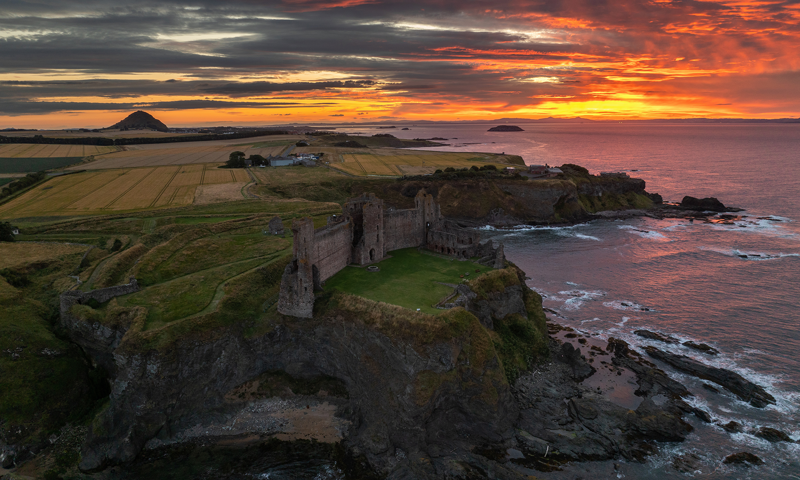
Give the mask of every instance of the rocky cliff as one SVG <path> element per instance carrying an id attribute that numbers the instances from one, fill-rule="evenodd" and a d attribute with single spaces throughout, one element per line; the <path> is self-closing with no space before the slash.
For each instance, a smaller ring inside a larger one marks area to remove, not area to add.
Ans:
<path id="1" fill-rule="evenodd" d="M 148 442 L 152 445 L 176 442 L 192 430 L 221 431 L 220 423 L 253 407 L 252 403 L 226 401 L 265 372 L 283 371 L 299 380 L 327 376 L 344 384 L 348 399 L 338 403 L 339 440 L 385 475 L 412 471 L 417 478 L 438 477 L 460 463 L 490 462 L 469 452 L 478 446 L 514 443 L 514 427 L 519 411 L 508 383 L 502 360 L 495 347 L 503 343 L 472 314 L 459 307 L 436 317 L 343 294 L 333 294 L 319 299 L 314 319 L 298 319 L 276 315 L 270 321 L 257 327 L 248 321 L 202 334 L 193 334 L 190 329 L 166 343 L 159 341 L 159 332 L 143 332 L 141 319 L 98 326 L 91 322 L 92 314 L 66 315 L 64 325 L 76 343 L 88 346 L 99 362 L 112 357 L 115 374 L 109 404 L 94 420 L 84 447 L 81 468 L 89 472 L 134 460 Z M 512 280 L 506 299 L 504 285 L 490 297 L 492 304 L 501 308 L 493 314 L 496 322 L 508 316 L 509 304 L 517 315 L 526 313 L 523 292 L 516 269 L 504 277 Z M 482 305 L 479 311 L 492 317 L 492 306 Z"/>

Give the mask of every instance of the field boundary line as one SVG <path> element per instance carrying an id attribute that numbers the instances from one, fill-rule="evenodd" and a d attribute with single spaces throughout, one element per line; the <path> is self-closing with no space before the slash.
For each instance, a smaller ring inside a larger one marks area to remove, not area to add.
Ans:
<path id="1" fill-rule="evenodd" d="M 148 174 L 144 176 L 121 194 L 103 207 L 103 209 L 106 209 L 119 200 L 125 195 L 132 190 L 139 184 L 147 178 L 154 173 L 157 168 L 153 168 Z"/>
<path id="2" fill-rule="evenodd" d="M 51 177 L 45 176 L 45 178 L 34 184 L 3 199 L 0 199 L 0 206 L 1 206 L 17 198 L 22 195 L 52 179 L 58 177 Z M 32 202 L 28 201 L 25 205 Z M 2 212 L 0 212 L 0 215 L 2 215 Z"/>
<path id="3" fill-rule="evenodd" d="M 203 164 L 203 168 L 201 172 L 200 185 L 205 185 L 204 181 L 205 177 L 206 170 L 206 166 L 207 165 Z"/>
<path id="4" fill-rule="evenodd" d="M 73 185 L 66 188 L 57 192 L 60 193 L 64 191 L 77 186 L 93 178 L 100 173 L 93 173 L 91 174 L 87 174 L 87 178 L 78 182 Z M 35 198 L 25 203 L 22 207 L 25 208 L 34 203 L 40 200 L 39 198 Z M 73 204 L 77 202 L 84 197 L 81 197 L 61 208 L 65 209 L 65 210 Z M 61 178 L 61 176 L 48 177 L 51 178 Z"/>
<path id="5" fill-rule="evenodd" d="M 350 154 L 351 157 L 354 161 L 357 164 L 364 174 L 365 175 L 367 175 L 366 169 L 356 157 L 354 154 Z"/>
<path id="6" fill-rule="evenodd" d="M 371 154 L 377 161 L 384 165 L 387 169 L 387 170 L 397 172 L 398 176 L 402 176 L 402 174 L 399 170 L 395 164 L 388 164 L 384 161 L 382 160 L 380 156 L 373 154 Z"/>
<path id="7" fill-rule="evenodd" d="M 153 208 L 164 193 L 174 179 L 180 171 L 182 167 L 178 166 L 172 176 L 159 193 L 153 201 L 149 206 L 148 208 Z"/>

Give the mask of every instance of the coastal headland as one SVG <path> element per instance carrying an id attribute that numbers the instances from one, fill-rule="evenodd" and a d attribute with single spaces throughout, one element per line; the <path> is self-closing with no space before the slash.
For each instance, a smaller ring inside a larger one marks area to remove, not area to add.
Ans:
<path id="1" fill-rule="evenodd" d="M 79 174 L 31 180 L 32 184 L 11 192 L 0 206 L 0 216 L 20 230 L 13 243 L 0 243 L 0 303 L 5 313 L 0 324 L 3 375 L 0 399 L 2 466 L 18 477 L 81 475 L 97 479 L 195 477 L 235 478 L 264 472 L 288 462 L 306 472 L 336 467 L 342 478 L 483 478 L 518 479 L 571 462 L 616 459 L 641 462 L 658 448 L 656 442 L 681 442 L 693 429 L 691 422 L 713 422 L 708 413 L 691 403 L 691 392 L 618 338 L 599 341 L 561 325 L 542 308 L 542 297 L 526 286 L 525 273 L 502 256 L 502 246 L 484 242 L 472 227 L 570 223 L 628 215 L 679 216 L 724 223 L 733 211 L 708 199 L 672 205 L 645 190 L 645 181 L 622 175 L 592 175 L 580 166 L 565 164 L 554 178 L 531 179 L 513 156 L 482 154 L 443 156 L 385 147 L 391 136 L 337 138 L 312 134 L 301 149 L 323 153 L 313 165 L 240 169 L 239 199 L 205 197 L 184 188 L 185 202 L 145 203 L 111 208 L 127 192 L 92 190 L 79 199 L 64 178 L 97 175 L 108 159 L 84 159 Z M 770 404 L 769 393 L 729 373 L 653 348 L 646 355 L 714 383 L 760 408 Z M 273 139 L 282 145 L 247 144 L 247 149 L 274 148 L 286 152 L 298 138 Z M 216 172 L 218 163 L 195 171 L 199 187 Z M 333 144 L 353 141 L 365 146 L 352 154 Z M 130 192 L 149 184 L 146 176 L 130 182 Z M 47 205 L 60 199 L 66 204 L 61 215 Z M 163 152 L 148 157 L 136 152 L 136 161 L 156 161 Z M 305 314 L 284 307 L 298 298 Z M 367 169 L 384 168 L 393 175 L 371 176 Z M 782 432 L 761 432 L 763 436 L 783 442 Z"/>

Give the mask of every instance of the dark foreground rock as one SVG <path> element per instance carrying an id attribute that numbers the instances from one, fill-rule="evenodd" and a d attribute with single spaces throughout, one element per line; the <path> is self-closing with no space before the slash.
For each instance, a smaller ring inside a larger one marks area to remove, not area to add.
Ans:
<path id="1" fill-rule="evenodd" d="M 679 343 L 679 340 L 673 337 L 654 332 L 647 330 L 639 329 L 641 330 L 635 330 L 633 333 L 640 337 L 645 338 L 652 340 L 659 341 L 666 343 L 674 344 Z"/>
<path id="2" fill-rule="evenodd" d="M 773 443 L 780 442 L 794 442 L 786 433 L 776 429 L 769 427 L 762 427 L 753 433 L 755 436 L 763 439 Z"/>
<path id="3" fill-rule="evenodd" d="M 607 360 L 601 360 L 611 378 L 631 374 L 625 364 L 635 365 L 637 406 L 633 408 L 616 403 L 596 388 L 590 386 L 584 381 L 587 370 L 581 367 L 577 349 L 561 346 L 554 340 L 551 351 L 561 353 L 553 356 L 553 362 L 519 378 L 515 385 L 515 395 L 520 405 L 521 413 L 517 426 L 518 448 L 525 453 L 528 462 L 548 465 L 571 460 L 603 460 L 621 457 L 631 460 L 641 460 L 655 450 L 654 441 L 671 442 L 682 441 L 693 428 L 681 418 L 683 413 L 692 410 L 680 397 L 689 393 L 680 385 L 668 379 L 663 372 L 629 355 L 629 350 L 614 342 L 610 343 L 606 351 L 593 356 L 593 360 L 625 358 L 611 365 Z"/>
<path id="4" fill-rule="evenodd" d="M 736 395 L 742 400 L 756 407 L 760 408 L 776 403 L 775 398 L 763 389 L 764 388 L 749 381 L 737 373 L 703 364 L 685 356 L 677 355 L 662 351 L 654 347 L 644 347 L 647 354 L 670 365 L 675 368 L 702 379 L 711 381 L 720 385 Z"/>
<path id="5" fill-rule="evenodd" d="M 697 343 L 690 341 L 685 341 L 682 345 L 707 354 L 710 355 L 718 355 L 719 351 L 712 347 L 704 343 Z"/>
<path id="6" fill-rule="evenodd" d="M 748 466 L 757 465 L 761 465 L 765 463 L 757 456 L 748 452 L 740 452 L 738 453 L 732 454 L 726 457 L 723 461 L 724 464 L 734 464 Z"/>
<path id="7" fill-rule="evenodd" d="M 714 197 L 710 197 L 701 199 L 689 196 L 685 196 L 681 201 L 680 206 L 685 209 L 701 211 L 726 212 L 727 210 L 724 204 Z"/>

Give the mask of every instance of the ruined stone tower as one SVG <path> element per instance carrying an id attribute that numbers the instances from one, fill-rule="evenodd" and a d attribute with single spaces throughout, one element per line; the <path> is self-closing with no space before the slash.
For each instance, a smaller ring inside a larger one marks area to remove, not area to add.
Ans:
<path id="1" fill-rule="evenodd" d="M 302 218 L 293 221 L 291 230 L 294 236 L 293 261 L 284 270 L 278 304 L 278 311 L 284 314 L 304 318 L 309 318 L 313 317 L 314 292 L 315 284 L 319 285 L 319 281 L 315 282 L 313 259 L 314 245 L 314 227 L 312 218 Z"/>

